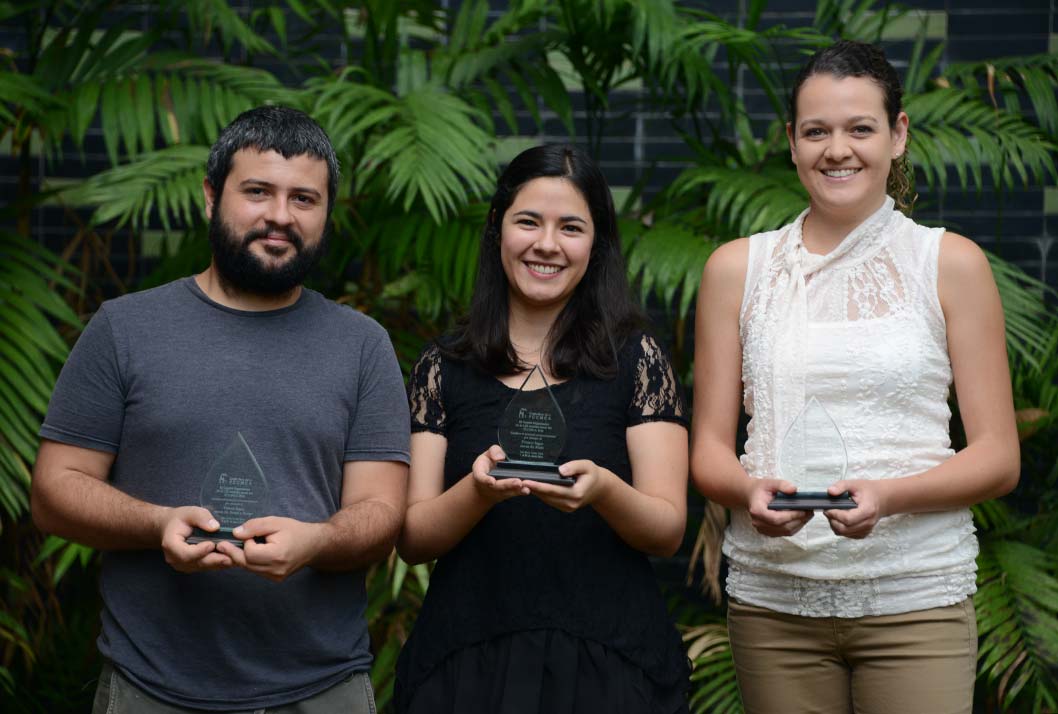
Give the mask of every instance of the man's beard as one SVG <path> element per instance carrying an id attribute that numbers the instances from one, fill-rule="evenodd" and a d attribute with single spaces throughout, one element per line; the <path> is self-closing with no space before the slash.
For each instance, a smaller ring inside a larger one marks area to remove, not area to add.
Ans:
<path id="1" fill-rule="evenodd" d="M 222 282 L 244 293 L 272 297 L 287 294 L 303 282 L 327 249 L 328 236 L 325 228 L 318 243 L 313 247 L 306 248 L 302 236 L 293 229 L 276 227 L 255 230 L 247 233 L 240 239 L 222 218 L 219 210 L 214 210 L 209 226 L 209 235 L 215 267 Z M 280 233 L 286 236 L 295 252 L 294 256 L 275 268 L 268 267 L 250 250 L 251 242 L 262 238 L 271 233 Z"/>

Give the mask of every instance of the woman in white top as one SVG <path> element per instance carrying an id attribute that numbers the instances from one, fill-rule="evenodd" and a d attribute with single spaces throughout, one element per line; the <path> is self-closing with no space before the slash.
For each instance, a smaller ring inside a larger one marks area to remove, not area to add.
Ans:
<path id="1" fill-rule="evenodd" d="M 973 608 L 977 546 L 969 505 L 1008 493 L 1018 481 L 1019 457 L 1000 301 L 986 258 L 975 243 L 959 235 L 918 225 L 899 212 L 908 184 L 905 166 L 909 119 L 902 110 L 899 79 L 879 48 L 843 40 L 811 57 L 794 84 L 787 130 L 792 158 L 811 206 L 787 227 L 724 244 L 705 265 L 697 310 L 692 475 L 703 494 L 733 511 L 723 550 L 728 559 L 729 630 L 746 712 L 933 714 L 971 711 L 977 640 Z M 856 504 L 851 510 L 771 510 L 776 494 L 795 494 L 799 487 L 849 495 Z M 955 454 L 950 447 L 948 394 L 953 380 L 968 446 Z M 735 454 L 740 402 L 751 417 L 744 456 Z"/>

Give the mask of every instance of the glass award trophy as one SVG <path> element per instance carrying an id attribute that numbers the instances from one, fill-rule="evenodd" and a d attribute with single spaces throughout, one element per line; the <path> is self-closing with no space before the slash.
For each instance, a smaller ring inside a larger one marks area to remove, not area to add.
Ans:
<path id="1" fill-rule="evenodd" d="M 210 532 L 196 528 L 186 542 L 193 544 L 208 540 L 217 542 L 226 541 L 242 547 L 243 541 L 233 536 L 232 530 L 248 520 L 267 514 L 268 504 L 268 489 L 264 474 L 241 432 L 237 432 L 235 437 L 206 474 L 201 487 L 200 505 L 210 511 L 220 525 L 218 531 Z"/>
<path id="2" fill-rule="evenodd" d="M 557 460 L 565 445 L 567 429 L 563 414 L 539 366 L 535 366 L 508 405 L 501 418 L 498 429 L 498 442 L 508 459 L 499 463 L 488 473 L 496 479 L 515 478 L 569 486 L 574 483 L 574 479 L 559 474 Z M 527 389 L 531 380 L 535 383 L 543 383 L 541 388 Z"/>
<path id="3" fill-rule="evenodd" d="M 778 469 L 780 477 L 794 483 L 799 490 L 794 494 L 776 493 L 774 499 L 769 505 L 770 510 L 807 510 L 852 509 L 857 506 L 847 492 L 837 496 L 828 496 L 827 491 L 828 486 L 845 478 L 847 466 L 847 450 L 841 431 L 831 416 L 816 398 L 812 397 L 789 427 L 780 444 Z"/>

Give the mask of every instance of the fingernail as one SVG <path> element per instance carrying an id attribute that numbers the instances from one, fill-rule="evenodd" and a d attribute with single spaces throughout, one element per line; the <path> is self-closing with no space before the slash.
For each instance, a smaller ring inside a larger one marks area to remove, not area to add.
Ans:
<path id="1" fill-rule="evenodd" d="M 238 537 L 242 537 L 241 536 L 243 532 L 243 527 L 241 526 L 237 526 L 233 531 L 233 535 L 234 535 Z"/>
<path id="2" fill-rule="evenodd" d="M 216 519 L 211 519 L 207 524 L 209 528 L 214 529 L 219 528 L 219 523 Z"/>

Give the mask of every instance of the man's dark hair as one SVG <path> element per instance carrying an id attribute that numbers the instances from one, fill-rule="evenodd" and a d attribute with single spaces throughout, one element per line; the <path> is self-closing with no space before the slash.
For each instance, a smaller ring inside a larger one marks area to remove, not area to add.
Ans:
<path id="1" fill-rule="evenodd" d="M 206 178 L 219 197 L 231 168 L 233 154 L 240 150 L 250 148 L 263 152 L 275 151 L 287 159 L 302 155 L 308 155 L 326 162 L 328 170 L 328 186 L 327 207 L 329 215 L 335 201 L 340 171 L 336 155 L 328 136 L 318 123 L 305 113 L 295 109 L 277 106 L 261 106 L 244 112 L 222 130 L 212 147 L 206 165 Z"/>
<path id="2" fill-rule="evenodd" d="M 598 166 L 585 152 L 573 146 L 543 145 L 523 151 L 510 163 L 500 177 L 480 243 L 478 271 L 471 306 L 450 340 L 442 341 L 441 350 L 451 358 L 466 361 L 490 375 L 516 374 L 526 366 L 519 359 L 509 337 L 509 282 L 501 264 L 500 247 L 502 219 L 523 186 L 531 180 L 543 177 L 565 178 L 575 186 L 588 205 L 595 231 L 587 269 L 548 334 L 549 353 L 547 357 L 549 370 L 555 377 L 568 378 L 580 373 L 599 378 L 611 378 L 617 375 L 617 350 L 627 336 L 643 323 L 640 311 L 630 294 L 613 202 L 608 185 Z"/>

